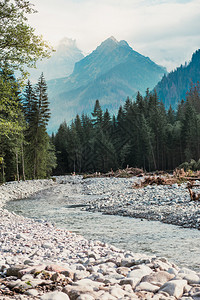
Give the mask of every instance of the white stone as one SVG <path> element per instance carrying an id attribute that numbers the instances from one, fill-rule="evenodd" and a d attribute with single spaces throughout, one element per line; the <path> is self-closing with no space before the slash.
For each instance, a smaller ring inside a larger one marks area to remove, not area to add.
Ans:
<path id="1" fill-rule="evenodd" d="M 147 266 L 143 265 L 139 265 L 137 268 L 131 271 L 130 270 L 130 274 L 129 272 L 127 276 L 129 278 L 138 278 L 139 280 L 140 281 L 143 277 L 152 273 L 152 269 Z"/>
<path id="2" fill-rule="evenodd" d="M 109 291 L 111 295 L 117 298 L 123 298 L 125 293 L 124 290 L 119 287 L 115 287 L 115 286 L 111 288 L 110 291 Z"/>
<path id="3" fill-rule="evenodd" d="M 95 298 L 91 295 L 87 294 L 84 294 L 79 296 L 77 296 L 79 297 L 75 299 L 77 300 L 94 300 Z"/>
<path id="4" fill-rule="evenodd" d="M 156 292 L 161 288 L 148 282 L 142 282 L 136 287 L 135 291 L 143 291 L 152 292 L 154 293 Z"/>
<path id="5" fill-rule="evenodd" d="M 183 268 L 179 270 L 178 274 L 196 274 L 196 272 L 190 269 L 183 267 Z"/>
<path id="6" fill-rule="evenodd" d="M 76 282 L 73 282 L 73 286 L 85 286 L 98 287 L 103 285 L 103 283 L 90 280 L 91 279 L 82 279 Z"/>
<path id="7" fill-rule="evenodd" d="M 41 300 L 70 300 L 70 299 L 67 294 L 63 293 L 64 292 L 60 292 L 54 291 L 56 292 L 50 292 L 40 297 Z"/>
<path id="8" fill-rule="evenodd" d="M 191 273 L 189 274 L 184 274 L 183 278 L 182 275 L 181 277 L 186 280 L 187 280 L 188 284 L 200 284 L 200 279 L 198 275 Z M 180 275 L 182 274 L 178 274 Z"/>
<path id="9" fill-rule="evenodd" d="M 26 291 L 25 294 L 26 295 L 34 297 L 38 296 L 38 291 L 35 289 L 30 289 Z"/>

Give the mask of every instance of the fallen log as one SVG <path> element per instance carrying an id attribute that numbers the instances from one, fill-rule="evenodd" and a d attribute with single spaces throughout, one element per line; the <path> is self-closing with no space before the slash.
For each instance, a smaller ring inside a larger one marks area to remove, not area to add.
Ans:
<path id="1" fill-rule="evenodd" d="M 191 188 L 200 187 L 200 185 L 198 184 L 194 184 L 194 182 L 191 182 L 191 181 L 187 183 L 187 188 Z"/>
<path id="2" fill-rule="evenodd" d="M 181 177 L 184 179 L 190 181 L 199 181 L 200 179 L 200 177 Z"/>
<path id="3" fill-rule="evenodd" d="M 171 185 L 177 183 L 177 179 L 172 177 L 168 177 L 152 176 L 148 176 L 144 178 L 144 180 L 138 183 L 136 183 L 132 186 L 135 188 L 139 188 L 144 187 L 148 185 Z"/>
<path id="4" fill-rule="evenodd" d="M 192 191 L 192 189 L 188 187 L 188 188 L 190 195 L 191 201 L 200 201 L 200 194 L 198 194 Z"/>

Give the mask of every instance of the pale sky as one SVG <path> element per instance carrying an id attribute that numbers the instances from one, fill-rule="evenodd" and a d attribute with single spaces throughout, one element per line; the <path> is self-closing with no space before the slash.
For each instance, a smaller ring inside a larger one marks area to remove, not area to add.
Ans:
<path id="1" fill-rule="evenodd" d="M 126 40 L 134 50 L 144 55 L 149 57 L 155 62 L 166 67 L 169 71 L 190 60 L 193 52 L 200 48 L 200 0 L 130 0 L 30 0 L 39 12 L 29 17 L 29 23 L 36 29 L 36 33 L 41 35 L 55 47 L 62 38 L 66 37 L 71 38 L 76 40 L 78 47 L 82 50 L 85 55 L 91 52 L 103 41 L 112 35 L 118 40 Z"/>

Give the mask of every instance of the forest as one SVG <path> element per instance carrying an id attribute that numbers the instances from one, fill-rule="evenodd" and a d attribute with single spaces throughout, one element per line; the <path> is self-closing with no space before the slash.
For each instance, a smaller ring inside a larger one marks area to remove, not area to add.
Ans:
<path id="1" fill-rule="evenodd" d="M 57 133 L 51 137 L 56 150 L 57 162 L 56 174 L 63 174 L 73 172 L 79 173 L 92 172 L 106 172 L 112 169 L 114 170 L 128 166 L 142 168 L 147 171 L 164 170 L 170 171 L 177 167 L 181 164 L 191 160 L 196 161 L 196 168 L 200 168 L 200 83 L 192 84 L 185 101 L 181 100 L 178 105 L 177 112 L 170 107 L 167 111 L 162 102 L 158 98 L 156 91 L 149 92 L 148 88 L 144 97 L 138 92 L 135 102 L 128 97 L 124 105 L 119 108 L 117 116 L 111 116 L 108 110 L 103 112 L 99 100 L 96 101 L 91 117 L 84 114 L 80 117 L 78 114 L 69 127 L 64 121 L 60 126 Z"/>
<path id="2" fill-rule="evenodd" d="M 42 74 L 38 80 L 38 82 L 33 88 L 29 81 L 26 86 L 27 73 L 26 68 L 35 66 L 36 61 L 50 56 L 53 49 L 39 36 L 35 34 L 35 29 L 31 27 L 28 23 L 27 15 L 32 14 L 36 12 L 32 5 L 28 1 L 22 0 L 4 0 L 0 2 L 0 183 L 12 180 L 44 178 L 51 175 L 51 171 L 56 165 L 56 160 L 54 148 L 47 133 L 47 126 L 50 116 L 46 82 Z"/>
<path id="3" fill-rule="evenodd" d="M 56 167 L 56 161 L 55 150 L 47 131 L 47 126 L 50 115 L 49 105 L 47 91 L 47 86 L 43 75 L 40 76 L 37 84 L 33 87 L 29 80 L 26 86 L 23 93 L 20 92 L 18 84 L 12 72 L 4 69 L 5 70 L 0 71 L 0 122 L 1 127 L 0 138 L 0 182 L 10 181 L 11 180 L 47 178 L 52 174 L 52 169 Z"/>
<path id="4" fill-rule="evenodd" d="M 155 88 L 157 92 L 159 99 L 163 99 L 162 100 L 166 108 L 168 109 L 170 105 L 170 103 L 173 109 L 177 109 L 177 104 L 180 99 L 185 99 L 185 96 L 187 92 L 190 88 L 191 82 L 195 82 L 195 83 L 199 80 L 200 76 L 200 49 L 199 49 L 193 53 L 191 60 L 187 64 L 185 61 L 185 65 L 182 65 L 173 71 L 172 71 L 166 75 L 164 75 L 161 81 L 159 81 Z"/>

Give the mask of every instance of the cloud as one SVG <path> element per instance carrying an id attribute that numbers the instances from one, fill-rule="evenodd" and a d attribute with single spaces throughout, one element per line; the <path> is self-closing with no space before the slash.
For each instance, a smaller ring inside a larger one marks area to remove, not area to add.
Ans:
<path id="1" fill-rule="evenodd" d="M 174 1 L 170 0 L 108 0 L 59 0 L 55 1 L 43 0 L 33 0 L 32 3 L 34 3 L 39 13 L 30 17 L 30 21 L 33 26 L 37 28 L 37 32 L 43 33 L 44 37 L 54 44 L 65 36 L 76 39 L 78 45 L 84 52 L 88 53 L 95 49 L 102 41 L 112 35 L 119 40 L 124 39 L 136 50 L 143 54 L 147 55 L 159 63 L 164 62 L 168 69 L 178 65 L 183 58 L 179 52 L 182 47 L 183 56 L 190 52 L 190 57 L 193 51 L 199 48 L 200 36 L 199 30 L 200 26 L 200 0 L 178 0 Z"/>

